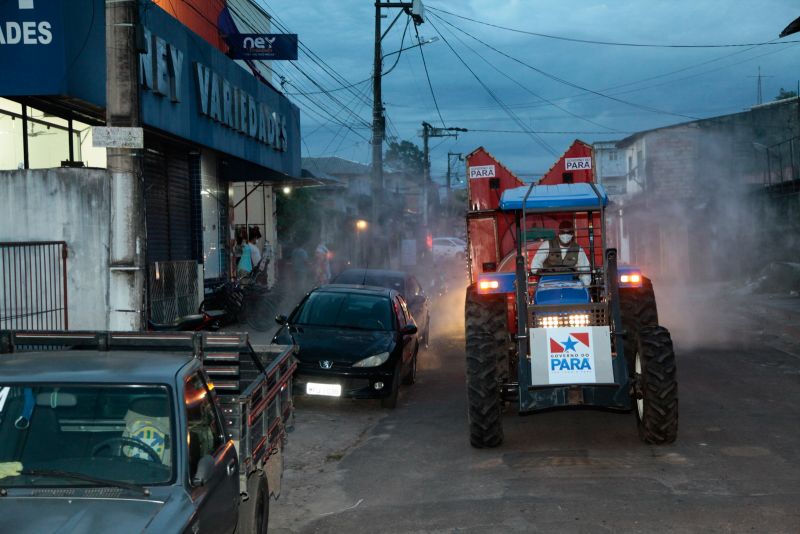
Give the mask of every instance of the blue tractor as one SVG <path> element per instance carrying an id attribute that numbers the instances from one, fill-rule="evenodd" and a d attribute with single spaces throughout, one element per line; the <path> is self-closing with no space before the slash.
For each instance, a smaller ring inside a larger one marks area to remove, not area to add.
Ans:
<path id="1" fill-rule="evenodd" d="M 465 302 L 468 405 L 470 441 L 474 447 L 496 447 L 503 442 L 502 414 L 505 406 L 515 402 L 520 415 L 565 406 L 589 406 L 635 413 L 640 438 L 646 443 L 661 444 L 675 442 L 678 425 L 678 394 L 675 357 L 669 330 L 659 325 L 652 284 L 637 268 L 617 266 L 617 250 L 605 246 L 605 211 L 610 201 L 603 187 L 590 182 L 547 185 L 520 185 L 513 180 L 498 176 L 470 181 L 470 209 L 467 214 L 470 283 Z"/>

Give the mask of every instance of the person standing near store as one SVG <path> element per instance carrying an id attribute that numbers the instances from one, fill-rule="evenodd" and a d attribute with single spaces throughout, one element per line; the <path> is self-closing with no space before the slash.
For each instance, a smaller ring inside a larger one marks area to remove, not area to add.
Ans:
<path id="1" fill-rule="evenodd" d="M 253 268 L 251 249 L 249 245 L 241 236 L 237 236 L 237 244 L 241 249 L 241 255 L 239 258 L 237 265 L 237 278 L 242 279 L 248 276 L 252 272 Z"/>
<path id="2" fill-rule="evenodd" d="M 262 237 L 259 229 L 256 225 L 249 229 L 248 236 L 248 245 L 250 248 L 251 259 L 253 268 L 260 272 L 262 268 L 261 263 L 262 255 L 257 243 L 258 239 Z"/>
<path id="3" fill-rule="evenodd" d="M 316 281 L 317 285 L 323 285 L 328 283 L 331 278 L 331 271 L 329 253 L 328 247 L 321 241 L 315 252 L 315 267 Z"/>

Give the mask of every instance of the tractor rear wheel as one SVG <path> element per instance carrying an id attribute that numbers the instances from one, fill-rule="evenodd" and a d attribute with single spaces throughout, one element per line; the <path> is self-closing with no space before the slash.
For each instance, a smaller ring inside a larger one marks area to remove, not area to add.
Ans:
<path id="1" fill-rule="evenodd" d="M 629 373 L 633 373 L 634 355 L 636 348 L 636 335 L 643 326 L 658 326 L 658 312 L 652 282 L 649 278 L 642 277 L 642 286 L 638 288 L 620 288 L 619 292 L 620 298 L 620 305 L 623 329 L 626 333 L 624 345 L 624 350 L 629 369 Z"/>
<path id="2" fill-rule="evenodd" d="M 634 410 L 640 437 L 646 443 L 665 444 L 674 442 L 677 436 L 678 422 L 678 387 L 676 377 L 676 362 L 671 338 L 668 330 L 660 326 L 646 326 L 639 330 L 635 346 L 633 372 L 633 392 Z"/>
<path id="3" fill-rule="evenodd" d="M 465 310 L 467 391 L 470 440 L 471 445 L 476 448 L 495 447 L 501 444 L 503 440 L 502 419 L 502 403 L 500 395 L 501 378 L 508 375 L 507 367 L 508 363 L 506 341 L 506 305 L 504 299 L 479 297 L 472 288 L 468 288 L 466 297 Z"/>

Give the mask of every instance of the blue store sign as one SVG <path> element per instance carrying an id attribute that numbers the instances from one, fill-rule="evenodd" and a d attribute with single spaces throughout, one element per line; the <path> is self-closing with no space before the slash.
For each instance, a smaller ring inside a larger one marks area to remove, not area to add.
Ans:
<path id="1" fill-rule="evenodd" d="M 273 88 L 257 80 L 254 76 L 155 5 L 148 3 L 140 9 L 146 51 L 140 54 L 141 116 L 144 124 L 276 171 L 281 174 L 295 177 L 300 175 L 300 141 L 299 109 Z M 262 179 L 254 176 L 242 179 Z"/>
<path id="2" fill-rule="evenodd" d="M 3 74 L 0 78 L 0 96 L 19 96 L 32 95 L 49 96 L 60 95 L 76 97 L 98 106 L 105 106 L 105 14 L 104 0 L 6 0 L 0 3 L 0 64 Z"/>
<path id="3" fill-rule="evenodd" d="M 236 34 L 227 36 L 225 40 L 229 47 L 229 56 L 234 59 L 247 60 L 298 60 L 298 34 Z"/>

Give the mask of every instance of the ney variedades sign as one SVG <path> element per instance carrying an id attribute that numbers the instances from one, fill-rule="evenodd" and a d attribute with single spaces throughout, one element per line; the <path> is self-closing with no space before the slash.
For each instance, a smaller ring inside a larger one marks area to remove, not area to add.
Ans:
<path id="1" fill-rule="evenodd" d="M 0 0 L 0 64 L 3 72 L 0 76 L 0 96 L 49 95 L 67 95 L 77 97 L 98 105 L 103 105 L 105 97 L 105 73 L 103 0 L 72 0 L 68 2 L 61 0 Z M 88 13 L 96 12 L 93 22 Z"/>
<path id="2" fill-rule="evenodd" d="M 244 60 L 298 60 L 298 41 L 297 34 L 235 34 L 226 36 L 225 40 L 229 47 L 228 55 L 233 59 Z"/>
<path id="3" fill-rule="evenodd" d="M 288 99 L 273 88 L 257 80 L 251 73 L 196 35 L 160 8 L 152 6 L 141 12 L 144 40 L 148 47 L 140 55 L 141 109 L 143 123 L 197 143 L 290 176 L 300 176 L 299 111 Z"/>

